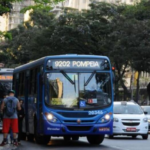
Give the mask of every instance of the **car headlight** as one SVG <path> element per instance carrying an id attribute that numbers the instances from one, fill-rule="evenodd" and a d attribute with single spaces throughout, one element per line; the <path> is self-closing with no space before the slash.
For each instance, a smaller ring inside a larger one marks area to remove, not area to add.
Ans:
<path id="1" fill-rule="evenodd" d="M 58 119 L 51 113 L 45 113 L 45 115 L 48 121 L 52 123 L 60 123 L 59 119 Z"/>
<path id="2" fill-rule="evenodd" d="M 150 119 L 148 119 L 149 124 L 150 123 Z"/>
<path id="3" fill-rule="evenodd" d="M 109 122 L 111 117 L 110 114 L 106 114 L 101 118 L 99 119 L 98 123 L 104 123 Z"/>
<path id="4" fill-rule="evenodd" d="M 143 120 L 144 122 L 148 122 L 148 118 L 144 118 Z"/>
<path id="5" fill-rule="evenodd" d="M 114 123 L 115 122 L 119 122 L 119 119 L 117 118 L 113 118 Z"/>

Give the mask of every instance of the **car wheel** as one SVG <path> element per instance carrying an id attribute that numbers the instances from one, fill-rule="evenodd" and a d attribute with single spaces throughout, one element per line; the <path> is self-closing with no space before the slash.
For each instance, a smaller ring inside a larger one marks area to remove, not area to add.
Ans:
<path id="1" fill-rule="evenodd" d="M 71 136 L 64 136 L 64 140 L 66 141 L 70 141 L 71 140 Z"/>
<path id="2" fill-rule="evenodd" d="M 109 139 L 113 139 L 113 135 L 109 135 L 108 137 Z"/>
<path id="3" fill-rule="evenodd" d="M 132 137 L 134 140 L 137 136 L 138 135 L 132 135 Z"/>
<path id="4" fill-rule="evenodd" d="M 78 141 L 79 140 L 79 136 L 72 136 L 72 140 L 74 141 Z"/>
<path id="5" fill-rule="evenodd" d="M 92 136 L 87 136 L 87 138 L 88 142 L 92 145 L 98 145 L 102 143 L 104 139 L 104 135 L 94 135 Z"/>
<path id="6" fill-rule="evenodd" d="M 144 134 L 146 135 L 142 135 L 142 138 L 146 140 L 147 138 L 148 140 L 148 134 Z"/>

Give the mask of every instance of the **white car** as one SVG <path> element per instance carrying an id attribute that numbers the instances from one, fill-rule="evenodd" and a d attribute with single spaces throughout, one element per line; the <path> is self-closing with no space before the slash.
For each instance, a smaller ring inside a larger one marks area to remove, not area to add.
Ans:
<path id="1" fill-rule="evenodd" d="M 113 130 L 113 135 L 109 135 L 109 138 L 113 138 L 113 136 L 118 135 L 123 135 L 132 136 L 132 138 L 136 138 L 137 135 L 141 135 L 143 139 L 147 139 L 148 137 L 148 120 L 143 110 L 138 104 L 133 101 L 127 102 L 124 101 L 120 102 L 114 102 L 114 113 Z"/>
<path id="2" fill-rule="evenodd" d="M 150 106 L 142 106 L 142 107 L 145 113 L 146 112 L 147 112 L 146 116 L 147 116 L 149 124 L 149 133 L 150 131 Z"/>

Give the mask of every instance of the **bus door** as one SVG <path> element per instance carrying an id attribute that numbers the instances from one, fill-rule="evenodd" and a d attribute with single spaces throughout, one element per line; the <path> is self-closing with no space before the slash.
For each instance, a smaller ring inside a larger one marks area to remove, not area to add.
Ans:
<path id="1" fill-rule="evenodd" d="M 43 96 L 42 92 L 43 94 L 43 86 L 41 73 L 38 73 L 38 78 L 37 76 L 38 81 L 37 79 L 38 83 L 37 85 L 39 86 L 37 86 L 38 90 L 37 94 L 38 92 L 37 97 L 37 116 L 38 122 L 37 120 L 38 124 L 38 129 L 37 129 L 39 133 L 42 133 L 43 131 L 43 103 L 42 99 L 44 98 L 42 98 Z"/>
<path id="2" fill-rule="evenodd" d="M 26 86 L 25 91 L 25 109 L 26 111 L 25 112 L 26 116 L 25 114 L 25 119 L 26 133 L 30 132 L 29 131 L 29 120 L 28 122 L 29 117 L 28 114 L 29 116 L 28 104 L 29 98 L 30 86 L 29 88 L 30 84 L 29 86 L 30 82 L 30 73 L 29 69 L 26 73 L 25 82 L 25 88 Z"/>

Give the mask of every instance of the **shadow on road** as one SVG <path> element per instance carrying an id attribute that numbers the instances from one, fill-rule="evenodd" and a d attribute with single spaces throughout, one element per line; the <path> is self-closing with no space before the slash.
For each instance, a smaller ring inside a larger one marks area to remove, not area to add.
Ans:
<path id="1" fill-rule="evenodd" d="M 110 139 L 108 137 L 104 137 L 110 140 L 143 140 L 141 136 L 137 136 L 136 138 L 132 138 L 131 136 L 114 136 L 114 137 Z"/>
<path id="2" fill-rule="evenodd" d="M 38 150 L 36 149 L 45 150 L 54 150 L 59 149 L 64 150 L 68 149 L 75 150 L 79 150 L 86 149 L 91 150 L 89 149 L 94 150 L 92 149 L 96 150 L 100 150 L 98 149 L 105 150 L 116 150 L 115 148 L 111 148 L 104 145 L 103 144 L 99 145 L 90 145 L 88 142 L 84 141 L 65 141 L 62 139 L 53 139 L 47 144 L 49 145 L 41 145 L 34 143 L 36 142 L 31 142 L 25 141 L 24 140 L 23 145 L 19 146 L 20 148 L 20 150 L 22 150 L 26 149 L 30 150 L 29 146 L 30 147 L 32 147 L 31 150 Z"/>

